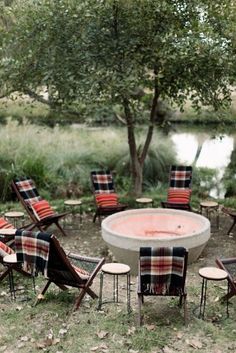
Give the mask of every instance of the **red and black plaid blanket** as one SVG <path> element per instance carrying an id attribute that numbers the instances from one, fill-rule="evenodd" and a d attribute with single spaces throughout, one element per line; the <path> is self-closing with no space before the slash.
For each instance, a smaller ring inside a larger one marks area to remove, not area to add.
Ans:
<path id="1" fill-rule="evenodd" d="M 143 294 L 158 295 L 167 295 L 173 293 L 177 293 L 178 289 L 182 289 L 183 279 L 184 261 L 184 257 L 186 253 L 186 249 L 182 247 L 167 247 L 163 248 L 147 247 L 141 247 L 140 250 L 140 269 L 141 291 Z"/>
<path id="2" fill-rule="evenodd" d="M 28 206 L 31 207 L 31 204 L 35 202 L 39 201 L 42 199 L 37 190 L 35 184 L 33 180 L 27 177 L 21 177 L 15 179 L 14 182 L 18 190 L 22 197 L 25 201 Z"/>
<path id="3" fill-rule="evenodd" d="M 23 267 L 25 271 L 32 273 L 33 275 L 37 275 L 38 272 L 41 272 L 47 278 L 47 272 L 49 255 L 51 234 L 40 232 L 35 232 L 23 230 L 17 230 L 15 236 L 15 250 L 17 258 L 17 261 L 23 263 Z"/>
<path id="4" fill-rule="evenodd" d="M 170 187 L 173 188 L 183 188 L 183 189 L 192 187 L 191 186 L 192 176 L 192 167 L 190 166 L 173 166 L 171 167 L 170 178 Z"/>
<path id="5" fill-rule="evenodd" d="M 115 192 L 112 174 L 111 175 L 110 171 L 92 171 L 91 173 L 91 177 L 95 193 L 97 194 L 104 193 L 113 193 Z"/>

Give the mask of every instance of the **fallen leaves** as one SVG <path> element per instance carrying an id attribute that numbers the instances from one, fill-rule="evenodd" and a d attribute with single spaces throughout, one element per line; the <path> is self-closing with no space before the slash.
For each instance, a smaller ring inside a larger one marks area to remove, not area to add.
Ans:
<path id="1" fill-rule="evenodd" d="M 100 331 L 96 333 L 98 337 L 98 338 L 103 339 L 108 336 L 108 331 L 102 331 L 104 330 Z"/>
<path id="2" fill-rule="evenodd" d="M 192 347 L 196 349 L 200 349 L 204 346 L 203 345 L 201 341 L 196 339 L 193 339 L 189 340 L 187 338 L 185 342 L 187 342 L 185 343 Z"/>

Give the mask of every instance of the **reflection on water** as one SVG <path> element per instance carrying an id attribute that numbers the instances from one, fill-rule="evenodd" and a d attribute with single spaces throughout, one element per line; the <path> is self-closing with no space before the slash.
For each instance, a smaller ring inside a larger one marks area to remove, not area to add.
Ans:
<path id="1" fill-rule="evenodd" d="M 204 133 L 188 133 L 173 133 L 171 136 L 172 141 L 175 143 L 178 160 L 182 163 L 185 164 L 193 165 L 196 160 L 196 167 L 205 167 L 217 169 L 217 179 L 219 182 L 219 190 L 211 190 L 210 195 L 214 197 L 223 197 L 225 192 L 220 185 L 220 181 L 224 173 L 225 169 L 228 165 L 230 161 L 230 157 L 234 147 L 234 136 L 226 135 L 217 136 L 213 139 L 210 134 Z"/>

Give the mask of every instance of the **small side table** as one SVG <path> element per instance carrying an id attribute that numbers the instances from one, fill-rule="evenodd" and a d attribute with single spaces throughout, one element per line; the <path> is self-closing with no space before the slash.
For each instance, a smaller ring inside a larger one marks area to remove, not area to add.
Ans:
<path id="1" fill-rule="evenodd" d="M 207 292 L 207 282 L 208 280 L 219 281 L 226 280 L 228 276 L 227 272 L 221 269 L 214 267 L 206 267 L 199 269 L 199 274 L 202 279 L 201 297 L 200 301 L 199 318 L 205 319 L 204 318 L 206 304 Z M 227 317 L 229 316 L 228 305 L 228 299 L 226 299 L 226 311 Z M 229 284 L 227 288 L 227 293 L 229 293 Z"/>
<path id="2" fill-rule="evenodd" d="M 73 199 L 64 201 L 64 208 L 66 211 L 66 208 L 70 208 L 70 210 L 72 217 L 75 217 L 77 214 L 79 208 L 80 224 L 82 221 L 82 201 L 80 200 L 71 200 Z"/>
<path id="3" fill-rule="evenodd" d="M 102 266 L 100 276 L 100 290 L 99 297 L 98 310 L 100 310 L 103 304 L 108 302 L 102 300 L 103 285 L 104 275 L 112 275 L 113 277 L 113 298 L 112 302 L 118 303 L 119 299 L 118 292 L 118 277 L 121 275 L 126 275 L 127 277 L 127 288 L 126 286 L 127 294 L 127 310 L 129 314 L 131 312 L 130 297 L 130 268 L 128 265 L 120 263 L 107 263 Z"/>
<path id="4" fill-rule="evenodd" d="M 211 213 L 215 213 L 216 217 L 216 225 L 218 230 L 219 228 L 219 205 L 218 203 L 214 201 L 209 201 L 208 200 L 200 202 L 200 212 L 203 216 L 204 210 L 205 212 L 206 216 L 210 221 L 211 217 Z"/>
<path id="5" fill-rule="evenodd" d="M 138 205 L 143 207 L 144 206 L 151 205 L 152 208 L 154 203 L 152 198 L 142 197 L 143 198 L 138 198 L 135 200 Z"/>
<path id="6" fill-rule="evenodd" d="M 24 214 L 23 212 L 15 211 L 9 211 L 4 214 L 5 219 L 8 220 L 12 220 L 12 222 L 15 228 L 18 228 L 18 222 L 21 221 L 21 226 L 25 225 L 24 224 Z"/>

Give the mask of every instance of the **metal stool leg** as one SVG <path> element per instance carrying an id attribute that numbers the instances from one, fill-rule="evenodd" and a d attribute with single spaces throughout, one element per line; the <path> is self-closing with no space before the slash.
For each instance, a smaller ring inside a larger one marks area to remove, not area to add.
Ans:
<path id="1" fill-rule="evenodd" d="M 15 294 L 14 280 L 13 273 L 12 269 L 10 269 L 9 274 L 9 287 L 10 289 L 11 299 L 15 300 L 16 299 Z"/>
<path id="2" fill-rule="evenodd" d="M 102 299 L 103 283 L 103 277 L 104 275 L 102 271 L 100 274 L 100 287 L 99 296 L 99 300 L 97 309 L 100 310 L 102 306 Z"/>
<path id="3" fill-rule="evenodd" d="M 130 297 L 130 273 L 128 273 L 127 276 L 127 310 L 129 314 L 131 312 Z"/>

